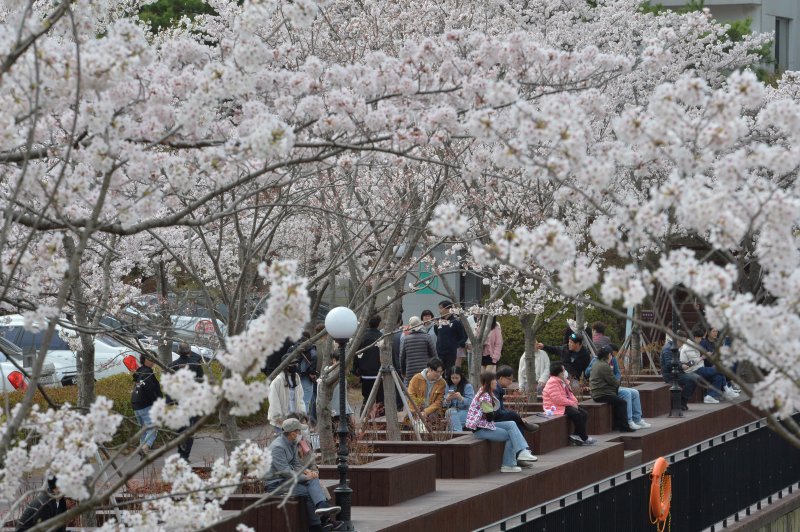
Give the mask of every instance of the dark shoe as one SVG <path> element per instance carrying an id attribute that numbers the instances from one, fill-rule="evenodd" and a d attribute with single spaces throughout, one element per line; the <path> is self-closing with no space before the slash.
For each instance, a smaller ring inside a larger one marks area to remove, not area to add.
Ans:
<path id="1" fill-rule="evenodd" d="M 326 525 L 325 530 L 335 531 L 339 531 L 344 530 L 344 523 L 340 521 L 331 521 Z"/>
<path id="2" fill-rule="evenodd" d="M 524 427 L 527 432 L 533 433 L 537 432 L 540 428 L 538 424 L 529 422 L 524 420 L 522 422 Z"/>
<path id="3" fill-rule="evenodd" d="M 634 432 L 634 429 L 631 428 L 627 426 L 623 426 L 625 427 L 620 427 L 618 430 L 623 433 Z"/>
<path id="4" fill-rule="evenodd" d="M 341 511 L 341 507 L 337 506 L 325 506 L 323 507 L 319 507 L 315 509 L 315 513 L 318 517 L 322 518 L 323 516 L 327 516 L 331 517 L 337 515 Z"/>

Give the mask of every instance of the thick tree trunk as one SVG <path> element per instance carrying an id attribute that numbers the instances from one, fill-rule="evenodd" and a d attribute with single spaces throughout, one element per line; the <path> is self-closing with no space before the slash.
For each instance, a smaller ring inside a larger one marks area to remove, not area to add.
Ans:
<path id="1" fill-rule="evenodd" d="M 382 376 L 383 381 L 382 385 L 384 393 L 384 410 L 386 419 L 387 435 L 387 440 L 399 441 L 401 437 L 401 433 L 398 418 L 398 413 L 396 400 L 397 392 L 394 381 L 390 373 L 384 373 Z M 393 334 L 384 338 L 381 345 L 380 355 L 382 367 L 387 367 L 394 366 L 392 354 Z M 402 311 L 402 301 L 399 297 L 390 307 L 387 317 L 387 326 L 384 330 L 388 332 L 393 330 Z M 395 283 L 395 296 L 398 292 L 400 283 Z M 362 416 L 368 416 L 369 412 L 364 412 Z M 399 373 L 399 368 L 394 368 Z"/>
<path id="2" fill-rule="evenodd" d="M 316 409 L 317 413 L 317 431 L 320 437 L 321 463 L 329 465 L 334 464 L 336 460 L 336 449 L 335 442 L 333 438 L 333 431 L 330 404 L 335 383 L 328 384 L 324 374 L 318 385 Z M 329 362 L 328 358 L 325 363 Z"/>
<path id="3" fill-rule="evenodd" d="M 640 308 L 638 305 L 634 307 L 633 321 L 631 330 L 630 355 L 626 361 L 626 365 L 625 369 L 627 374 L 632 375 L 637 375 L 641 373 L 641 343 L 640 328 L 638 321 L 640 318 Z"/>
<path id="4" fill-rule="evenodd" d="M 159 304 L 156 325 L 160 339 L 158 346 L 158 356 L 161 363 L 167 366 L 172 362 L 172 325 L 170 308 L 168 296 L 168 282 L 166 272 L 166 266 L 163 260 L 159 260 L 156 271 L 156 276 L 157 291 L 159 295 Z"/>
<path id="5" fill-rule="evenodd" d="M 523 329 L 524 341 L 524 354 L 526 366 L 526 377 L 527 386 L 524 391 L 530 396 L 535 396 L 537 388 L 537 380 L 538 376 L 535 371 L 536 333 L 536 316 L 527 314 L 520 317 L 520 321 Z"/>
<path id="6" fill-rule="evenodd" d="M 583 302 L 577 302 L 576 305 L 575 312 L 577 328 L 577 332 L 583 333 L 585 328 L 585 308 Z"/>

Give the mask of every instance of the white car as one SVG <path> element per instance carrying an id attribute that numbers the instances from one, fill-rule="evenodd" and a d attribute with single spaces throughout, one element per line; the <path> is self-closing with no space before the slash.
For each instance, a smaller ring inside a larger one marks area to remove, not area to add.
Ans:
<path id="1" fill-rule="evenodd" d="M 28 380 L 20 369 L 24 367 L 22 350 L 17 346 L 4 338 L 0 337 L 0 376 L 0 394 L 17 389 L 29 384 Z M 60 387 L 62 376 L 56 369 L 52 362 L 45 362 L 42 369 L 39 380 L 39 385 L 51 387 L 56 386 Z"/>
<path id="2" fill-rule="evenodd" d="M 136 353 L 105 334 L 97 334 L 94 339 L 95 355 L 95 379 L 100 379 L 129 371 L 123 361 L 126 356 L 131 355 L 137 357 Z M 62 334 L 67 337 L 76 337 L 76 332 L 56 325 L 56 334 L 52 335 L 46 356 L 46 362 L 52 362 L 57 373 L 61 374 L 61 384 L 66 385 L 77 384 L 77 354 L 63 338 Z M 0 316 L 0 335 L 21 348 L 24 352 L 29 349 L 40 350 L 45 330 L 35 332 L 24 329 L 24 318 L 20 315 Z"/>

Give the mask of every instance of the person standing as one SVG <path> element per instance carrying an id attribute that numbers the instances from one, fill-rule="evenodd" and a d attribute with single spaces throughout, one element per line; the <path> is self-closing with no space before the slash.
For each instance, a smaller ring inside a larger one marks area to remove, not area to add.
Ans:
<path id="1" fill-rule="evenodd" d="M 365 332 L 358 353 L 354 359 L 352 372 L 359 377 L 361 384 L 361 390 L 364 404 L 366 402 L 370 394 L 381 367 L 379 342 L 383 335 L 379 328 L 381 321 L 381 316 L 375 315 L 368 321 L 368 328 Z M 376 405 L 382 404 L 384 400 L 383 388 L 381 387 L 378 392 L 375 402 Z"/>
<path id="2" fill-rule="evenodd" d="M 404 383 L 407 387 L 409 382 L 412 377 L 427 367 L 428 361 L 437 355 L 434 339 L 422 329 L 422 321 L 417 316 L 412 316 L 409 321 L 409 327 L 410 331 L 401 344 L 399 357 L 400 359 L 400 373 L 406 377 Z"/>
<path id="3" fill-rule="evenodd" d="M 457 354 L 459 349 L 466 349 L 467 335 L 463 325 L 459 319 L 452 312 L 453 303 L 447 300 L 443 300 L 439 305 L 440 318 L 436 321 L 435 330 L 437 336 L 436 349 L 437 355 L 442 361 L 445 367 L 451 367 L 456 365 Z"/>
<path id="4" fill-rule="evenodd" d="M 162 396 L 159 382 L 153 370 L 155 353 L 141 353 L 139 359 L 141 365 L 137 369 L 133 375 L 134 385 L 131 395 L 131 404 L 137 421 L 144 430 L 140 437 L 140 449 L 139 454 L 144 458 L 152 448 L 156 439 L 157 431 L 150 418 L 150 410 L 155 401 Z"/>
<path id="5" fill-rule="evenodd" d="M 583 334 L 572 332 L 568 337 L 567 344 L 559 347 L 555 346 L 548 346 L 541 343 L 537 343 L 537 349 L 541 349 L 550 355 L 558 356 L 563 363 L 565 368 L 572 379 L 580 379 L 584 373 L 590 362 L 591 357 L 588 351 L 583 345 Z"/>
<path id="6" fill-rule="evenodd" d="M 435 321 L 433 312 L 427 309 L 423 310 L 420 316 L 423 324 L 423 329 L 426 333 L 430 335 L 433 340 L 435 345 L 437 338 L 434 325 Z"/>
<path id="7" fill-rule="evenodd" d="M 195 374 L 195 381 L 202 382 L 204 378 L 204 373 L 202 363 L 202 358 L 197 354 L 192 352 L 188 342 L 180 342 L 178 350 L 178 358 L 170 363 L 169 368 L 172 372 L 176 372 L 183 368 L 187 368 Z M 194 439 L 191 435 L 183 441 L 178 447 L 178 455 L 188 463 Z M 199 421 L 198 415 L 190 419 L 189 425 L 179 430 L 177 434 L 179 435 Z"/>
<path id="8" fill-rule="evenodd" d="M 492 372 L 496 371 L 496 366 L 501 357 L 503 344 L 503 338 L 501 328 L 496 316 L 492 316 L 491 327 L 483 346 L 483 353 L 481 363 L 481 371 L 484 372 L 488 371 Z"/>
<path id="9" fill-rule="evenodd" d="M 280 433 L 280 427 L 290 413 L 301 414 L 306 414 L 303 389 L 300 383 L 300 379 L 297 373 L 297 359 L 289 363 L 283 370 L 270 384 L 268 400 L 269 404 L 268 417 L 269 422 L 274 428 L 276 433 Z M 291 352 L 286 354 L 285 358 L 291 356 Z"/>
<path id="10" fill-rule="evenodd" d="M 310 407 L 311 401 L 315 395 L 316 383 L 318 377 L 317 368 L 317 349 L 315 345 L 311 345 L 300 350 L 297 356 L 298 368 L 298 373 L 303 390 L 303 394 L 306 412 L 310 412 Z M 303 331 L 303 336 L 297 345 L 299 349 L 299 344 L 304 342 L 310 338 L 310 333 Z"/>

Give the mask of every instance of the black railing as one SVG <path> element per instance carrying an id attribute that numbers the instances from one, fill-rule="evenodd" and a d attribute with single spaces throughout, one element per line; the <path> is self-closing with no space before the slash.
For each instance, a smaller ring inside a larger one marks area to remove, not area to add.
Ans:
<path id="1" fill-rule="evenodd" d="M 669 472 L 672 476 L 671 530 L 683 532 L 703 530 L 780 490 L 800 481 L 800 451 L 769 429 L 762 420 L 669 456 Z M 648 465 L 596 484 L 488 527 L 482 530 L 510 530 L 522 532 L 611 532 L 656 530 L 649 520 L 648 507 L 650 480 L 647 473 Z"/>

